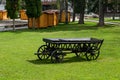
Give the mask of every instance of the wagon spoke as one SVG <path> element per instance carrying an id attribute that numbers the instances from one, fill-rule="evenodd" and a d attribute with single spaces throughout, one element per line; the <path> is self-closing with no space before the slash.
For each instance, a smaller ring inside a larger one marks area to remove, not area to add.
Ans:
<path id="1" fill-rule="evenodd" d="M 79 55 L 80 57 L 84 57 L 85 55 L 84 51 L 83 53 L 82 51 Z"/>
<path id="2" fill-rule="evenodd" d="M 92 60 L 92 56 L 90 56 L 90 60 Z"/>
<path id="3" fill-rule="evenodd" d="M 92 58 L 92 60 L 95 60 L 95 57 L 97 56 L 93 55 Z"/>
<path id="4" fill-rule="evenodd" d="M 93 58 L 90 60 L 94 60 L 95 55 L 94 57 L 94 55 L 90 56 Z"/>

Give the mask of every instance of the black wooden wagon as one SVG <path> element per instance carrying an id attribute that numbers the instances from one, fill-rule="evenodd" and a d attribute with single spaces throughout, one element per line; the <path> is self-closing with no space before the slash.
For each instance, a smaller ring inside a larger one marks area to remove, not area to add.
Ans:
<path id="1" fill-rule="evenodd" d="M 70 37 L 70 39 L 58 38 L 54 39 L 50 38 L 43 38 L 43 40 L 45 43 L 45 45 L 40 46 L 37 51 L 38 52 L 34 54 L 37 55 L 40 60 L 47 60 L 45 59 L 51 58 L 51 61 L 54 62 L 61 62 L 66 54 L 69 53 L 75 53 L 77 57 L 78 56 L 85 56 L 87 60 L 96 60 L 98 57 L 100 53 L 100 48 L 104 40 L 103 39 L 89 38 L 75 38 L 71 39 Z"/>

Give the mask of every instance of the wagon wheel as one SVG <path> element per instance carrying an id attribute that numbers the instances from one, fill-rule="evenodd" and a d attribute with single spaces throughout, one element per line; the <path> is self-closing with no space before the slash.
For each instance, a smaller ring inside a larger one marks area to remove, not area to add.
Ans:
<path id="1" fill-rule="evenodd" d="M 86 52 L 86 55 L 85 53 L 86 58 L 88 61 L 92 60 L 96 60 L 99 56 L 100 51 L 98 50 L 91 50 L 93 51 Z"/>
<path id="2" fill-rule="evenodd" d="M 46 48 L 48 48 L 47 45 L 43 45 L 39 47 L 37 51 L 37 55 L 40 60 L 44 60 L 49 58 L 50 57 L 50 53 L 48 49 Z"/>
<path id="3" fill-rule="evenodd" d="M 54 50 L 51 55 L 51 61 L 52 63 L 61 62 L 63 61 L 64 55 L 63 55 L 61 50 Z"/>

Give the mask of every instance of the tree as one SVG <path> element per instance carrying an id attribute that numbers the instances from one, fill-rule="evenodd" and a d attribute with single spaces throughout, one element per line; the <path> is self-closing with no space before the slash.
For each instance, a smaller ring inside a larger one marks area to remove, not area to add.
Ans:
<path id="1" fill-rule="evenodd" d="M 13 29 L 15 32 L 15 19 L 18 18 L 20 6 L 20 0 L 6 0 L 6 6 L 5 7 L 8 13 L 8 18 L 9 16 L 12 20 L 13 18 Z"/>
<path id="2" fill-rule="evenodd" d="M 69 0 L 69 2 L 73 5 L 71 5 L 73 9 L 72 18 L 72 22 L 76 21 L 75 20 L 75 16 L 77 16 L 75 14 L 74 3 L 75 0 Z"/>
<path id="3" fill-rule="evenodd" d="M 117 9 L 120 10 L 119 7 L 120 0 L 108 0 L 110 1 L 106 0 L 89 0 L 88 8 L 89 12 L 93 12 L 99 14 L 99 26 L 103 26 L 104 24 L 104 14 L 106 10 L 107 12 L 107 7 L 113 14 L 113 19 L 114 21 L 117 11 Z M 98 5 L 99 5 L 99 6 L 98 7 Z"/>
<path id="4" fill-rule="evenodd" d="M 60 4 L 60 15 L 59 22 L 61 22 L 62 13 L 65 7 L 64 2 L 64 0 L 59 0 Z"/>
<path id="5" fill-rule="evenodd" d="M 65 23 L 68 24 L 68 0 L 65 0 L 65 13 L 66 15 L 65 19 Z"/>
<path id="6" fill-rule="evenodd" d="M 42 4 L 41 6 L 41 0 L 25 0 L 26 6 L 26 11 L 27 9 L 26 13 L 28 17 L 28 18 L 32 18 L 33 23 L 32 21 L 33 25 L 32 25 L 34 29 L 35 27 L 35 19 L 39 17 L 40 16 L 42 11 L 41 12 L 41 8 Z"/>
<path id="7" fill-rule="evenodd" d="M 98 25 L 100 26 L 104 26 L 104 7 L 103 0 L 99 0 L 99 21 Z"/>
<path id="8" fill-rule="evenodd" d="M 93 12 L 98 14 L 99 12 L 99 5 L 98 7 L 99 3 L 99 0 L 88 0 L 87 6 L 88 12 L 88 13 Z"/>
<path id="9" fill-rule="evenodd" d="M 25 0 L 21 0 L 21 6 L 20 4 L 21 8 L 21 9 L 25 9 Z"/>
<path id="10" fill-rule="evenodd" d="M 93 12 L 99 14 L 99 21 L 98 25 L 101 26 L 105 25 L 104 24 L 104 14 L 106 2 L 106 0 L 89 0 L 88 7 L 88 12 Z"/>
<path id="11" fill-rule="evenodd" d="M 111 10 L 113 14 L 112 18 L 113 17 L 112 19 L 115 20 L 115 18 L 117 15 L 115 14 L 120 12 L 120 0 L 111 0 L 108 4 L 110 10 Z M 119 13 L 119 17 L 120 19 L 120 15 Z"/>
<path id="12" fill-rule="evenodd" d="M 111 6 L 113 13 L 113 20 L 115 20 L 115 17 L 117 12 L 118 0 L 113 0 L 115 1 L 111 1 L 112 6 L 111 4 Z"/>
<path id="13" fill-rule="evenodd" d="M 85 8 L 85 4 L 86 4 L 85 0 L 75 0 L 74 3 L 74 5 L 75 13 L 79 13 L 79 22 L 77 23 L 81 24 L 84 24 L 84 18 Z"/>
<path id="14" fill-rule="evenodd" d="M 73 17 L 72 22 L 76 21 L 75 20 L 75 11 L 74 4 L 74 0 L 71 0 L 73 8 Z"/>
<path id="15" fill-rule="evenodd" d="M 57 6 L 58 7 L 56 8 L 60 10 L 60 0 L 57 0 L 56 2 Z"/>

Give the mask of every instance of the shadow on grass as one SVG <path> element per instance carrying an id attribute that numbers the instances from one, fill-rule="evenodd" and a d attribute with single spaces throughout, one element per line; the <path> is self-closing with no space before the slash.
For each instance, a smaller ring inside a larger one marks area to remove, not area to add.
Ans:
<path id="1" fill-rule="evenodd" d="M 39 33 L 46 32 L 52 32 L 65 31 L 76 31 L 89 30 L 98 30 L 100 28 L 110 28 L 114 26 L 115 25 L 106 25 L 102 27 L 100 27 L 95 23 L 89 23 L 91 22 L 83 24 L 79 24 L 74 22 L 75 23 L 72 22 L 68 24 L 60 23 L 59 25 L 52 27 L 45 28 L 41 29 L 26 29 L 13 31 L 9 31 L 9 32 L 16 33 L 29 32 L 41 32 Z"/>
<path id="2" fill-rule="evenodd" d="M 88 61 L 86 59 L 79 57 L 73 56 L 75 57 L 65 58 L 64 58 L 62 62 L 58 63 L 52 63 L 50 59 L 46 60 L 38 60 L 40 59 L 32 60 L 26 60 L 29 62 L 37 65 L 44 64 L 59 64 L 70 63 L 77 62 L 81 62 Z"/>

